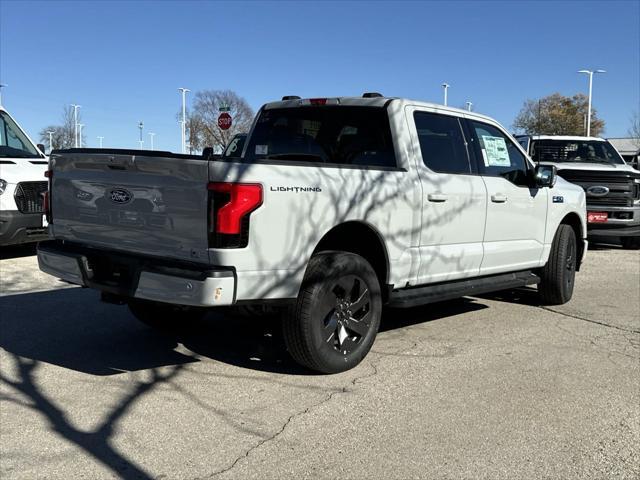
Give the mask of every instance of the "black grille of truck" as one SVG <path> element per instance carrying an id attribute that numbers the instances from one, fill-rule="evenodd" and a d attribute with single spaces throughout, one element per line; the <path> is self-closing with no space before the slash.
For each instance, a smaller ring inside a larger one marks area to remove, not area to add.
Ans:
<path id="1" fill-rule="evenodd" d="M 640 185 L 633 180 L 640 178 L 640 174 L 636 174 L 629 172 L 613 172 L 591 171 L 565 170 L 559 170 L 558 174 L 566 180 L 581 186 L 585 190 L 586 194 L 587 206 L 632 207 L 634 200 L 640 199 Z M 599 196 L 590 194 L 589 189 L 592 187 L 605 187 L 609 190 L 605 195 Z"/>
<path id="2" fill-rule="evenodd" d="M 43 195 L 47 190 L 47 181 L 25 182 L 18 183 L 14 196 L 17 207 L 20 212 L 25 214 L 38 213 L 44 213 L 43 204 Z"/>

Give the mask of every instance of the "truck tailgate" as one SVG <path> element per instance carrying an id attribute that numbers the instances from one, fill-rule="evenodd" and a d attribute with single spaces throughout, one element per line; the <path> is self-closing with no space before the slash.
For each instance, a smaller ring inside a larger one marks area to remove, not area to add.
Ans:
<path id="1" fill-rule="evenodd" d="M 52 180 L 51 206 L 53 219 L 51 231 L 56 239 L 79 242 L 86 245 L 195 262 L 208 263 L 207 200 L 208 164 L 206 160 L 183 156 L 164 156 L 147 152 L 110 152 L 85 150 L 81 151 L 62 151 L 51 156 Z"/>

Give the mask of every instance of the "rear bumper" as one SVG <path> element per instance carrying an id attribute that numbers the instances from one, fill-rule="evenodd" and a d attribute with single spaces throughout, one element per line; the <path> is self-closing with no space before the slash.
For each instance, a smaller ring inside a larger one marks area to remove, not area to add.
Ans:
<path id="1" fill-rule="evenodd" d="M 0 246 L 20 244 L 25 243 L 42 241 L 48 238 L 47 228 L 43 226 L 43 214 L 24 214 L 17 211 L 0 211 Z"/>
<path id="2" fill-rule="evenodd" d="M 125 297 L 131 297 L 173 304 L 206 307 L 231 305 L 235 303 L 236 275 L 232 269 L 214 269 L 200 266 L 171 263 L 158 259 L 147 258 L 142 259 L 120 254 L 66 245 L 62 245 L 58 242 L 46 242 L 38 246 L 38 263 L 42 271 L 68 282 Z"/>

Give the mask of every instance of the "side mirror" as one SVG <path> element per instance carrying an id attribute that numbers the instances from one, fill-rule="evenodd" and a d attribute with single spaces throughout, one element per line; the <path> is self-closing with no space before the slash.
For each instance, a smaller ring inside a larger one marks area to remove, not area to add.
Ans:
<path id="1" fill-rule="evenodd" d="M 44 154 L 46 153 L 45 145 L 43 144 L 37 144 L 37 148 Z"/>
<path id="2" fill-rule="evenodd" d="M 557 178 L 557 170 L 556 166 L 552 165 L 537 165 L 535 169 L 534 178 L 535 182 L 535 186 L 540 187 L 546 187 L 553 188 L 556 182 Z"/>

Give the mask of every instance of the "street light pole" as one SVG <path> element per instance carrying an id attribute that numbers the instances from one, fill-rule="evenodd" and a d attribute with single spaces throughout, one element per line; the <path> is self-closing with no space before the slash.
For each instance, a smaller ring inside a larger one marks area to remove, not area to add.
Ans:
<path id="1" fill-rule="evenodd" d="M 154 148 L 154 137 L 156 134 L 152 132 L 149 132 L 150 140 L 150 148 L 153 152 Z"/>
<path id="2" fill-rule="evenodd" d="M 82 128 L 86 125 L 82 124 L 78 124 L 78 128 L 79 130 L 78 135 L 79 139 L 78 140 L 80 148 L 82 147 Z"/>
<path id="3" fill-rule="evenodd" d="M 103 148 L 103 138 L 105 137 L 101 136 L 96 137 L 98 138 L 99 142 L 99 148 Z"/>
<path id="4" fill-rule="evenodd" d="M 473 103 L 469 101 L 465 102 L 467 107 L 467 111 L 472 111 L 472 109 Z"/>
<path id="5" fill-rule="evenodd" d="M 586 133 L 587 138 L 590 136 L 591 118 L 592 93 L 592 89 L 593 77 L 594 73 L 606 73 L 606 71 L 604 70 L 599 69 L 594 71 L 588 70 L 581 70 L 577 73 L 583 73 L 589 75 L 589 82 L 588 105 L 587 118 Z"/>
<path id="6" fill-rule="evenodd" d="M 75 139 L 74 140 L 74 144 L 75 148 L 78 148 L 78 129 L 77 110 L 82 106 L 75 104 L 71 104 L 71 105 L 74 109 L 74 135 Z"/>
<path id="7" fill-rule="evenodd" d="M 444 90 L 444 105 L 447 106 L 448 104 L 448 89 L 450 86 L 450 85 L 446 83 L 442 83 L 441 87 L 442 86 Z"/>
<path id="8" fill-rule="evenodd" d="M 53 149 L 52 144 L 53 133 L 54 135 L 55 131 L 47 131 L 48 135 L 49 135 L 50 151 L 50 153 Z"/>
<path id="9" fill-rule="evenodd" d="M 4 88 L 8 86 L 7 84 L 1 84 L 0 82 L 0 106 L 2 106 L 2 88 Z"/>
<path id="10" fill-rule="evenodd" d="M 140 121 L 138 125 L 139 131 L 139 141 L 141 151 L 143 147 L 143 140 L 142 135 L 143 128 L 144 126 L 143 121 Z"/>
<path id="11" fill-rule="evenodd" d="M 186 93 L 191 91 L 188 88 L 181 87 L 177 89 L 182 93 L 182 105 L 181 138 L 181 149 L 183 154 L 186 153 Z"/>

